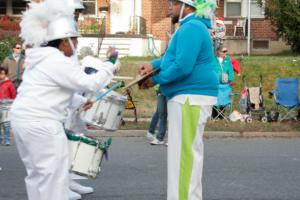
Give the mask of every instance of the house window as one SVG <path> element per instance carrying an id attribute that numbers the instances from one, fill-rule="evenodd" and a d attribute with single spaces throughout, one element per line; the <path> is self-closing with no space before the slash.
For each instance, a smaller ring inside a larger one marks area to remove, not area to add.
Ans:
<path id="1" fill-rule="evenodd" d="M 248 12 L 249 0 L 225 0 L 225 4 L 224 9 L 225 17 L 241 17 L 243 18 L 248 16 Z M 257 0 L 251 0 L 251 17 L 254 18 L 264 18 L 264 8 L 265 0 L 262 0 L 263 3 L 262 8 L 257 2 Z"/>
<path id="2" fill-rule="evenodd" d="M 13 15 L 21 15 L 24 10 L 25 12 L 26 8 L 26 2 L 23 0 L 19 0 L 17 1 L 13 1 L 12 3 L 12 7 Z"/>
<path id="3" fill-rule="evenodd" d="M 96 16 L 97 12 L 96 13 L 97 4 L 96 0 L 83 0 L 83 4 L 85 7 L 84 11 L 83 9 L 83 14 L 86 15 L 92 15 Z"/>
<path id="4" fill-rule="evenodd" d="M 0 1 L 0 15 L 6 15 L 6 1 Z"/>
<path id="5" fill-rule="evenodd" d="M 240 0 L 227 0 L 225 3 L 225 12 L 227 17 L 238 17 L 242 16 L 242 1 Z"/>
<path id="6" fill-rule="evenodd" d="M 268 50 L 269 48 L 269 40 L 253 40 L 253 49 L 262 50 Z"/>
<path id="7" fill-rule="evenodd" d="M 257 0 L 251 0 L 251 17 L 258 18 L 263 18 L 264 16 L 264 2 L 262 7 L 258 5 Z"/>
<path id="8" fill-rule="evenodd" d="M 26 9 L 26 1 L 22 0 L 13 0 L 15 1 L 7 0 L 0 0 L 0 15 L 21 15 L 23 11 L 27 10 Z"/>

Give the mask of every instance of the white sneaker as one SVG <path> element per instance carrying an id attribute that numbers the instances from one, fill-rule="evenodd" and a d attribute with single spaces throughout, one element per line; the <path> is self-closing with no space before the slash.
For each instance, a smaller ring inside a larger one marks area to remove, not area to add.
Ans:
<path id="1" fill-rule="evenodd" d="M 146 138 L 152 141 L 152 140 L 156 139 L 154 134 L 153 134 L 148 131 L 146 135 Z"/>
<path id="2" fill-rule="evenodd" d="M 168 142 L 165 142 L 165 146 L 169 147 L 168 146 Z"/>
<path id="3" fill-rule="evenodd" d="M 80 194 L 77 193 L 69 189 L 69 200 L 78 200 L 82 199 Z"/>
<path id="4" fill-rule="evenodd" d="M 156 138 L 149 144 L 154 145 L 163 145 L 166 143 L 163 141 L 161 141 Z"/>
<path id="5" fill-rule="evenodd" d="M 82 185 L 78 183 L 73 180 L 70 183 L 70 189 L 80 194 L 86 194 L 93 193 L 94 191 L 92 187 L 87 187 Z"/>
<path id="6" fill-rule="evenodd" d="M 70 172 L 70 181 L 75 180 L 84 180 L 89 179 L 87 177 L 76 174 L 72 172 Z"/>

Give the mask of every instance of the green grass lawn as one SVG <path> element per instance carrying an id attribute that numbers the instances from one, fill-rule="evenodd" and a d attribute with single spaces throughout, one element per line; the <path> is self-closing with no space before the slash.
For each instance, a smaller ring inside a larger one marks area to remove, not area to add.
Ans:
<path id="1" fill-rule="evenodd" d="M 235 84 L 232 91 L 238 94 L 233 100 L 234 108 L 238 110 L 238 103 L 241 90 L 246 86 L 259 86 L 260 82 L 260 74 L 262 77 L 262 85 L 266 110 L 268 111 L 273 109 L 273 99 L 268 98 L 268 92 L 275 88 L 275 79 L 279 77 L 300 77 L 300 56 L 292 55 L 278 55 L 274 56 L 260 56 L 242 57 L 241 66 L 241 76 L 235 76 Z M 254 122 L 251 129 L 242 123 L 227 123 L 217 122 L 215 123 L 209 124 L 207 128 L 211 130 L 235 130 L 238 126 L 238 130 L 263 130 L 265 131 L 274 129 L 274 131 L 279 130 L 286 130 L 290 131 L 295 130 L 299 130 L 299 126 L 290 125 L 294 123 L 283 123 L 286 125 L 273 125 L 279 123 L 274 123 L 262 124 L 258 122 Z M 156 97 L 154 89 L 144 90 L 139 90 L 136 85 L 132 89 L 132 95 L 137 107 L 138 115 L 139 118 L 144 117 L 151 117 L 156 108 Z M 137 73 L 137 69 L 140 64 L 151 61 L 152 57 L 128 57 L 121 59 L 122 66 L 118 75 L 136 77 Z M 125 112 L 125 117 L 133 117 L 133 113 L 130 109 Z M 246 77 L 244 83 L 241 79 L 244 74 Z M 147 122 L 140 126 L 147 126 Z"/>

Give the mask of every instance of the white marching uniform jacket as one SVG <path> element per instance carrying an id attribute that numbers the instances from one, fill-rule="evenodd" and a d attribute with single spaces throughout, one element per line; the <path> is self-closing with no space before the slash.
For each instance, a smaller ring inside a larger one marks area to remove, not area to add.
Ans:
<path id="1" fill-rule="evenodd" d="M 56 48 L 48 47 L 26 49 L 25 70 L 23 77 L 23 81 L 18 90 L 18 94 L 11 108 L 11 123 L 20 157 L 24 164 L 26 169 L 27 175 L 25 179 L 27 194 L 29 200 L 68 200 L 69 176 L 68 168 L 69 162 L 67 139 L 64 129 L 63 124 L 67 116 L 67 110 L 75 91 L 97 91 L 105 86 L 111 81 L 115 68 L 112 63 L 106 62 L 102 63 L 104 67 L 96 73 L 91 75 L 86 74 L 75 60 L 66 56 Z"/>
<path id="2" fill-rule="evenodd" d="M 107 85 L 113 77 L 114 65 L 108 61 L 101 64 L 106 66 L 100 69 L 103 69 L 94 74 L 88 75 L 82 70 L 74 60 L 65 56 L 58 49 L 50 47 L 29 49 L 26 51 L 25 68 L 22 85 L 18 88 L 18 95 L 12 107 L 11 113 L 12 117 L 17 116 L 19 120 L 48 119 L 57 120 L 63 122 L 67 116 L 66 108 L 69 106 L 71 99 L 75 91 L 97 91 Z"/>

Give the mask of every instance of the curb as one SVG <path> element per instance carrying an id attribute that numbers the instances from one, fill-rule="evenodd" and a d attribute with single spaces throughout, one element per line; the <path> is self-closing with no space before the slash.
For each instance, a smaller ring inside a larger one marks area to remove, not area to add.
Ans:
<path id="1" fill-rule="evenodd" d="M 204 138 L 296 138 L 300 137 L 300 132 L 233 132 L 213 131 L 205 131 L 204 134 Z M 88 136 L 97 137 L 145 137 L 147 130 L 119 130 L 115 132 L 110 132 L 102 130 L 89 130 L 89 132 Z"/>

